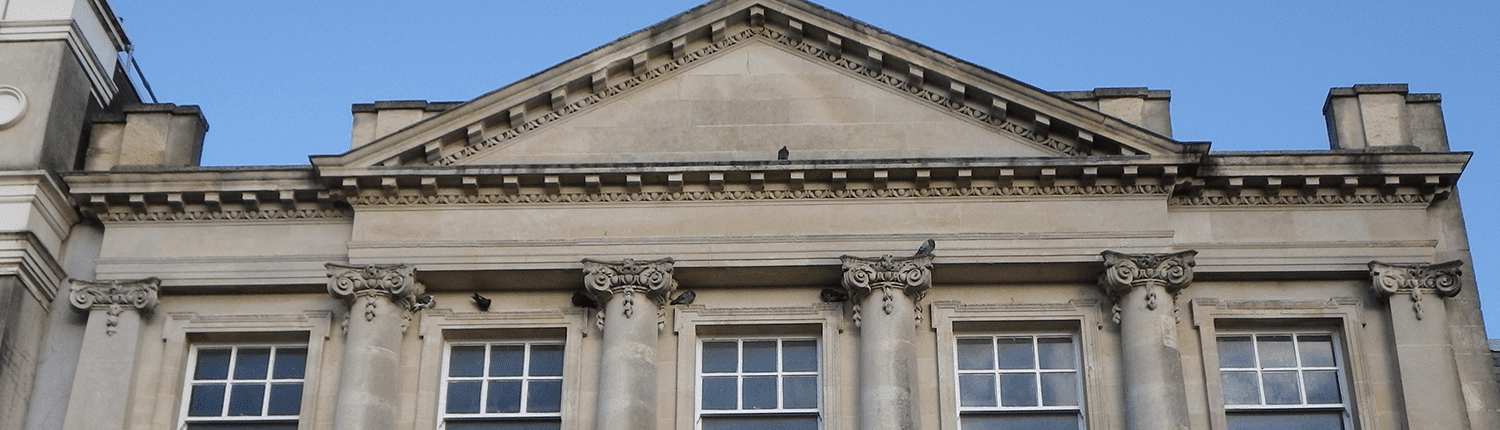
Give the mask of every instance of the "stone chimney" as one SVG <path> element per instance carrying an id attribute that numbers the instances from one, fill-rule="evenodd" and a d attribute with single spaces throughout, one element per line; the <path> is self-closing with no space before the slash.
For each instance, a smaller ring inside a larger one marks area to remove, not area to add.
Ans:
<path id="1" fill-rule="evenodd" d="M 1342 88 L 1332 88 L 1329 92 L 1323 110 L 1327 123 L 1331 149 L 1339 150 L 1449 152 L 1444 122 L 1440 106 L 1441 98 L 1439 94 L 1409 94 L 1407 84 L 1371 84 Z"/>
<path id="2" fill-rule="evenodd" d="M 410 101 L 383 101 L 366 104 L 356 104 L 352 106 L 353 126 L 350 149 L 358 148 L 428 118 L 446 111 L 462 104 L 461 102 L 429 102 L 421 100 Z"/>
<path id="3" fill-rule="evenodd" d="M 1054 94 L 1072 101 L 1170 138 L 1172 133 L 1169 105 L 1170 99 L 1170 90 L 1152 90 L 1141 87 L 1133 88 L 1097 88 L 1091 91 L 1058 92 Z"/>
<path id="4" fill-rule="evenodd" d="M 107 170 L 120 166 L 198 167 L 201 158 L 203 141 L 208 125 L 198 106 L 179 106 L 169 103 L 158 104 L 139 104 L 127 105 L 118 113 L 98 114 L 92 118 L 92 130 L 84 163 L 84 170 Z"/>

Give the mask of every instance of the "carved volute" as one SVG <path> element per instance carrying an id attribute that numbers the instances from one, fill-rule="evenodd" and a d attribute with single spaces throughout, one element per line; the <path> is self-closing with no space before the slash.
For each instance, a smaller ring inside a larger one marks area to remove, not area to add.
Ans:
<path id="1" fill-rule="evenodd" d="M 366 320 L 374 319 L 377 305 L 374 299 L 378 297 L 388 297 L 402 308 L 414 311 L 429 307 L 433 304 L 431 297 L 418 298 L 424 292 L 422 287 L 414 281 L 414 267 L 410 265 L 380 265 L 348 266 L 329 263 L 324 265 L 328 270 L 328 290 L 331 295 L 352 305 L 357 299 L 366 298 Z"/>
<path id="2" fill-rule="evenodd" d="M 155 307 L 159 302 L 158 294 L 161 281 L 155 277 L 137 280 L 115 281 L 88 281 L 71 279 L 70 302 L 76 310 L 86 312 L 96 309 L 105 310 L 108 318 L 106 322 L 107 329 L 106 334 L 111 335 L 116 333 L 119 317 L 126 307 L 133 308 L 139 311 L 146 311 Z"/>
<path id="3" fill-rule="evenodd" d="M 1155 287 L 1160 287 L 1173 296 L 1173 301 L 1181 290 L 1189 286 L 1193 278 L 1194 258 L 1198 252 L 1192 250 L 1174 253 L 1154 254 L 1127 254 L 1111 251 L 1105 251 L 1101 253 L 1104 260 L 1105 270 L 1099 280 L 1100 286 L 1115 304 L 1114 309 L 1114 321 L 1120 323 L 1120 300 L 1136 288 L 1147 288 L 1149 292 Z M 1148 309 L 1155 310 L 1159 305 L 1155 292 L 1151 292 L 1146 297 Z"/>
<path id="4" fill-rule="evenodd" d="M 624 294 L 624 317 L 629 318 L 634 314 L 634 301 L 636 294 L 643 294 L 657 305 L 657 310 L 664 306 L 669 295 L 678 286 L 673 277 L 673 267 L 674 261 L 669 258 L 647 261 L 638 261 L 631 259 L 625 259 L 621 261 L 603 261 L 591 259 L 584 259 L 585 284 L 584 291 L 596 300 L 601 306 L 605 306 L 615 294 Z"/>
<path id="5" fill-rule="evenodd" d="M 1375 261 L 1368 263 L 1372 280 L 1372 287 L 1378 296 L 1387 297 L 1398 294 L 1410 294 L 1416 316 L 1420 321 L 1424 316 L 1420 297 L 1426 292 L 1446 298 L 1456 296 L 1461 290 L 1462 261 L 1455 260 L 1447 262 L 1432 264 L 1421 263 L 1405 264 L 1388 264 Z"/>

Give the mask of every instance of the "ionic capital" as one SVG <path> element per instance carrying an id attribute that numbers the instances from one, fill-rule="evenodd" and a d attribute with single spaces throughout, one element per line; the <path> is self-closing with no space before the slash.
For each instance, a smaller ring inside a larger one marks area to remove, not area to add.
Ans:
<path id="1" fill-rule="evenodd" d="M 857 303 L 876 290 L 882 290 L 888 294 L 890 289 L 899 289 L 915 300 L 920 299 L 931 286 L 932 278 L 932 261 L 934 257 L 930 254 L 907 257 L 894 257 L 890 255 L 877 258 L 869 258 L 846 255 L 839 257 L 843 265 L 843 273 L 842 284 L 850 293 L 851 298 Z"/>
<path id="2" fill-rule="evenodd" d="M 139 280 L 115 281 L 88 281 L 71 279 L 70 302 L 75 309 L 85 312 L 96 309 L 105 310 L 107 315 L 106 326 L 106 335 L 115 335 L 121 313 L 127 307 L 142 311 L 150 310 L 159 303 L 158 294 L 161 280 L 153 277 Z"/>
<path id="3" fill-rule="evenodd" d="M 625 259 L 621 261 L 605 261 L 590 259 L 583 259 L 585 278 L 585 292 L 604 306 L 614 294 L 622 294 L 626 297 L 624 316 L 629 319 L 633 312 L 634 295 L 638 293 L 645 295 L 660 307 L 665 305 L 668 295 L 678 286 L 673 277 L 673 267 L 674 261 L 669 258 L 648 261 L 638 261 L 631 259 Z"/>
<path id="4" fill-rule="evenodd" d="M 1192 281 L 1195 251 L 1189 250 L 1175 253 L 1157 254 L 1127 254 L 1111 251 L 1105 251 L 1101 253 L 1104 259 L 1105 270 L 1099 280 L 1100 285 L 1110 297 L 1117 299 L 1127 294 L 1134 288 L 1160 286 L 1166 289 L 1168 293 L 1175 294 L 1189 285 Z"/>
<path id="5" fill-rule="evenodd" d="M 359 298 L 388 297 L 402 307 L 414 311 L 432 306 L 432 297 L 418 298 L 424 292 L 421 286 L 414 281 L 414 266 L 404 264 L 351 266 L 329 263 L 324 265 L 328 271 L 328 292 L 333 296 L 351 304 Z M 367 319 L 374 319 L 372 300 L 366 315 Z"/>
<path id="6" fill-rule="evenodd" d="M 1433 264 L 1420 263 L 1406 264 L 1388 264 L 1375 261 L 1368 262 L 1373 288 L 1378 296 L 1387 297 L 1399 294 L 1410 294 L 1416 319 L 1421 320 L 1424 316 L 1421 298 L 1423 293 L 1435 294 L 1441 297 L 1454 297 L 1461 291 L 1461 260 L 1454 260 L 1448 262 Z"/>

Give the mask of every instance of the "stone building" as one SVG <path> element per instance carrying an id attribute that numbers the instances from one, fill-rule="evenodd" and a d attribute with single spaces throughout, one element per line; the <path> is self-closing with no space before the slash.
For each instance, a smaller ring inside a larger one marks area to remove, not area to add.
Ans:
<path id="1" fill-rule="evenodd" d="M 1168 91 L 1126 88 L 1049 93 L 800 0 L 716 0 L 466 103 L 386 102 L 354 105 L 351 149 L 296 168 L 197 168 L 206 121 L 195 107 L 142 103 L 123 74 L 127 38 L 101 0 L 12 0 L 0 16 L 0 238 L 0 428 L 15 429 L 855 429 L 1237 429 L 1244 428 L 1447 429 L 1500 427 L 1500 395 L 1481 318 L 1455 184 L 1471 154 L 1449 151 L 1437 94 L 1410 94 L 1404 84 L 1332 88 L 1326 103 L 1330 151 L 1227 153 L 1172 139 Z"/>

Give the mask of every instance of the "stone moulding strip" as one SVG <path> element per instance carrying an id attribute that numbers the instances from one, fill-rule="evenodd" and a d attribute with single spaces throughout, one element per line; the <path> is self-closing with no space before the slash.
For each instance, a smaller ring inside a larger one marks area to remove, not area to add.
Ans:
<path id="1" fill-rule="evenodd" d="M 435 159 L 430 164 L 445 166 L 452 165 L 540 129 L 547 125 L 584 111 L 629 91 L 664 77 L 691 64 L 752 39 L 762 38 L 836 68 L 842 69 L 921 100 L 954 112 L 958 116 L 983 125 L 991 129 L 1009 133 L 1042 148 L 1074 156 L 1090 155 L 1091 149 L 1065 142 L 1038 131 L 990 114 L 988 110 L 925 88 L 921 85 L 864 65 L 846 56 L 819 48 L 803 40 L 797 40 L 785 34 L 763 26 L 747 28 L 647 71 L 544 114 L 478 142 L 461 147 L 454 152 Z M 400 164 L 400 154 L 386 160 L 383 164 Z"/>
<path id="2" fill-rule="evenodd" d="M 1433 194 L 1411 194 L 1373 195 L 1358 194 L 1354 195 L 1276 196 L 1198 196 L 1172 197 L 1169 201 L 1169 206 L 1188 207 L 1210 206 L 1217 207 L 1295 206 L 1346 206 L 1369 205 L 1409 205 L 1425 207 L 1435 201 Z"/>
<path id="3" fill-rule="evenodd" d="M 496 194 L 420 196 L 416 195 L 364 195 L 347 198 L 350 204 L 356 206 L 394 206 L 417 205 L 472 204 L 485 205 L 510 204 L 624 203 L 645 202 L 740 201 L 819 200 L 898 198 L 1022 197 L 1081 196 L 1166 195 L 1169 189 L 1159 185 L 1109 185 L 1075 186 L 1064 185 L 1047 187 L 1029 186 L 1001 187 L 869 189 L 843 190 L 787 190 L 650 192 L 631 193 Z"/>
<path id="4" fill-rule="evenodd" d="M 209 211 L 205 210 L 176 212 L 162 211 L 140 212 L 112 211 L 93 214 L 100 220 L 106 222 L 145 222 L 168 221 L 259 221 L 282 220 L 331 219 L 352 218 L 352 211 L 333 209 L 277 210 L 245 211 L 239 210 Z"/>

